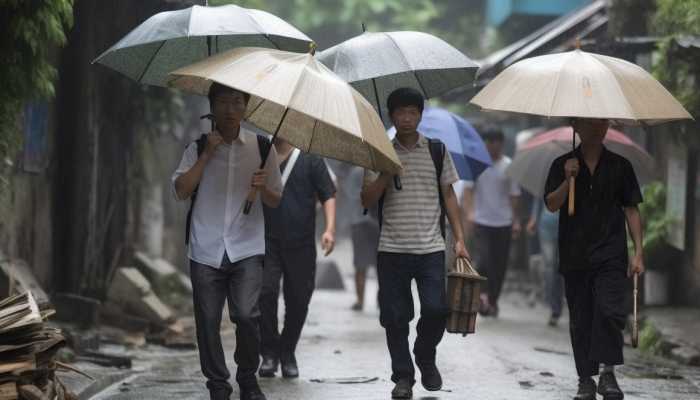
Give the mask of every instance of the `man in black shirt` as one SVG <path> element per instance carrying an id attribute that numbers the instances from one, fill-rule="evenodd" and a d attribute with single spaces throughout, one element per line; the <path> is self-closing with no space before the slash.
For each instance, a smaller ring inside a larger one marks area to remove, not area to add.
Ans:
<path id="1" fill-rule="evenodd" d="M 279 157 L 283 188 L 281 203 L 277 209 L 264 207 L 266 251 L 263 272 L 263 285 L 260 297 L 261 318 L 261 350 L 263 361 L 258 373 L 260 377 L 274 377 L 281 361 L 282 375 L 286 378 L 297 378 L 299 373 L 295 356 L 295 352 L 308 311 L 308 307 L 315 287 L 316 253 L 315 237 L 316 221 L 316 206 L 319 200 L 323 205 L 326 227 L 321 239 L 322 248 L 327 256 L 333 250 L 335 239 L 335 197 L 336 189 L 324 160 L 319 156 L 301 152 L 286 141 L 278 138 L 275 142 L 275 148 Z M 280 335 L 278 327 L 278 301 L 281 279 L 283 281 L 285 313 L 283 330 Z"/>
<path id="2" fill-rule="evenodd" d="M 553 212 L 560 210 L 559 227 L 560 271 L 564 277 L 566 294 L 570 316 L 570 331 L 579 384 L 576 400 L 592 400 L 596 398 L 596 382 L 591 377 L 598 374 L 601 363 L 604 367 L 597 386 L 597 391 L 607 400 L 622 399 L 624 396 L 615 379 L 614 366 L 623 363 L 623 334 L 626 317 L 624 302 L 628 277 L 635 273 L 644 273 L 641 218 L 637 206 L 643 200 L 632 166 L 627 159 L 606 149 L 602 143 L 609 126 L 608 119 L 572 119 L 572 126 L 581 138 L 581 145 L 574 151 L 555 160 L 550 169 L 545 188 L 545 201 L 548 209 Z M 567 210 L 569 177 L 575 177 L 575 215 L 569 216 Z M 625 221 L 633 238 L 635 252 L 632 259 L 628 260 Z"/>

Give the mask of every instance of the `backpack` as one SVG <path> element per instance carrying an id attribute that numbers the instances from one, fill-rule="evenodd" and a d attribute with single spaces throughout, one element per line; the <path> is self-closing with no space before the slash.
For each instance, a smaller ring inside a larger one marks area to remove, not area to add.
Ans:
<path id="1" fill-rule="evenodd" d="M 186 217 L 185 240 L 185 244 L 189 245 L 189 240 L 191 225 L 192 214 L 197 195 L 199 185 L 197 185 L 192 193 L 190 206 Z M 265 160 L 271 148 L 271 141 L 264 137 L 259 135 L 256 135 L 261 160 Z M 205 148 L 207 140 L 207 134 L 203 134 L 195 141 L 197 148 L 197 156 L 200 157 Z"/>
<path id="2" fill-rule="evenodd" d="M 444 197 L 441 188 L 441 179 L 446 148 L 445 144 L 438 139 L 428 138 L 429 150 L 436 171 L 437 183 L 441 213 L 439 218 L 441 234 L 445 239 L 445 215 L 446 217 Z M 378 211 L 378 218 L 380 229 L 381 230 L 383 219 L 383 207 L 385 194 L 383 194 L 379 200 Z"/>

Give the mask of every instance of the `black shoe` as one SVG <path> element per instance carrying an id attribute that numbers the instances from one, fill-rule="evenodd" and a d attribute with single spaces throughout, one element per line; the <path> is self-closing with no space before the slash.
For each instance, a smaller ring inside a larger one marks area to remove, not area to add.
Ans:
<path id="1" fill-rule="evenodd" d="M 279 359 L 275 357 L 269 356 L 263 356 L 262 363 L 257 374 L 261 377 L 274 377 L 277 371 L 279 364 Z"/>
<path id="2" fill-rule="evenodd" d="M 266 400 L 266 396 L 262 392 L 257 384 L 253 385 L 240 388 L 240 400 Z"/>
<path id="3" fill-rule="evenodd" d="M 412 399 L 412 388 L 413 384 L 407 379 L 400 379 L 396 384 L 391 394 L 393 399 Z"/>
<path id="4" fill-rule="evenodd" d="M 294 355 L 287 355 L 280 358 L 282 374 L 284 378 L 296 378 L 299 376 L 299 372 L 296 360 Z"/>
<path id="5" fill-rule="evenodd" d="M 596 383 L 592 378 L 588 377 L 588 378 L 579 379 L 578 390 L 577 395 L 572 399 L 577 400 L 596 400 Z"/>
<path id="6" fill-rule="evenodd" d="M 559 320 L 559 316 L 552 315 L 549 320 L 547 324 L 551 327 L 556 327 L 558 324 Z"/>
<path id="7" fill-rule="evenodd" d="M 429 391 L 437 391 L 441 389 L 443 384 L 440 372 L 434 363 L 430 364 L 420 365 L 417 366 L 421 372 L 421 382 L 424 388 Z"/>
<path id="8" fill-rule="evenodd" d="M 597 390 L 600 395 L 602 395 L 604 400 L 621 400 L 625 397 L 619 386 L 616 379 L 614 373 L 610 372 L 605 372 L 600 375 L 599 382 Z"/>

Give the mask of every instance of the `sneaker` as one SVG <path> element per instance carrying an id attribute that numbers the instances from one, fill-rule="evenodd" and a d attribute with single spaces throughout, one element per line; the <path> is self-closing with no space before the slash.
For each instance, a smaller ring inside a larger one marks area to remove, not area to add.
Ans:
<path id="1" fill-rule="evenodd" d="M 616 379 L 614 373 L 610 372 L 605 372 L 600 375 L 599 382 L 597 390 L 600 395 L 602 395 L 604 400 L 621 400 L 625 397 L 619 386 Z"/>
<path id="2" fill-rule="evenodd" d="M 257 384 L 240 388 L 240 400 L 266 400 L 266 396 L 262 392 L 260 388 Z"/>
<path id="3" fill-rule="evenodd" d="M 558 325 L 559 317 L 559 316 L 552 315 L 549 320 L 548 322 L 548 326 L 552 327 L 556 327 Z"/>
<path id="4" fill-rule="evenodd" d="M 443 384 L 440 372 L 434 363 L 431 364 L 421 365 L 418 366 L 421 373 L 421 382 L 424 388 L 429 391 L 437 391 L 441 389 Z"/>
<path id="5" fill-rule="evenodd" d="M 356 303 L 352 305 L 351 310 L 356 311 L 362 311 L 363 309 L 363 305 L 359 303 Z"/>
<path id="6" fill-rule="evenodd" d="M 400 379 L 396 384 L 391 394 L 393 399 L 412 399 L 412 388 L 413 384 L 407 379 Z"/>
<path id="7" fill-rule="evenodd" d="M 269 356 L 263 356 L 263 360 L 259 369 L 258 374 L 261 377 L 265 377 L 267 378 L 274 377 L 277 371 L 279 364 L 279 360 L 277 357 Z"/>
<path id="8" fill-rule="evenodd" d="M 594 380 L 590 377 L 584 378 L 579 379 L 578 387 L 578 391 L 576 395 L 573 399 L 576 400 L 596 400 L 596 384 Z"/>
<path id="9" fill-rule="evenodd" d="M 284 378 L 296 378 L 299 376 L 299 372 L 296 359 L 294 355 L 290 355 L 284 356 L 280 358 L 282 374 Z"/>

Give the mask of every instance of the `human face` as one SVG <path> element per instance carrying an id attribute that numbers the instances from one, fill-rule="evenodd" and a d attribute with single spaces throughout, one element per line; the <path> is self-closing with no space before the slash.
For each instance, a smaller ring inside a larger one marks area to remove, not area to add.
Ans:
<path id="1" fill-rule="evenodd" d="M 422 116 L 421 110 L 415 106 L 403 106 L 395 109 L 391 115 L 391 118 L 396 130 L 397 135 L 412 134 L 416 132 Z"/>
<path id="2" fill-rule="evenodd" d="M 602 144 L 609 128 L 609 120 L 605 119 L 576 119 L 572 125 L 581 138 L 582 143 L 587 145 L 592 144 Z"/>
<path id="3" fill-rule="evenodd" d="M 497 160 L 502 157 L 503 149 L 503 140 L 499 139 L 489 139 L 485 141 L 486 148 L 493 160 Z"/>
<path id="4" fill-rule="evenodd" d="M 219 129 L 224 130 L 237 129 L 243 119 L 247 104 L 244 94 L 239 92 L 227 92 L 218 95 L 214 100 L 212 107 L 212 111 Z"/>

